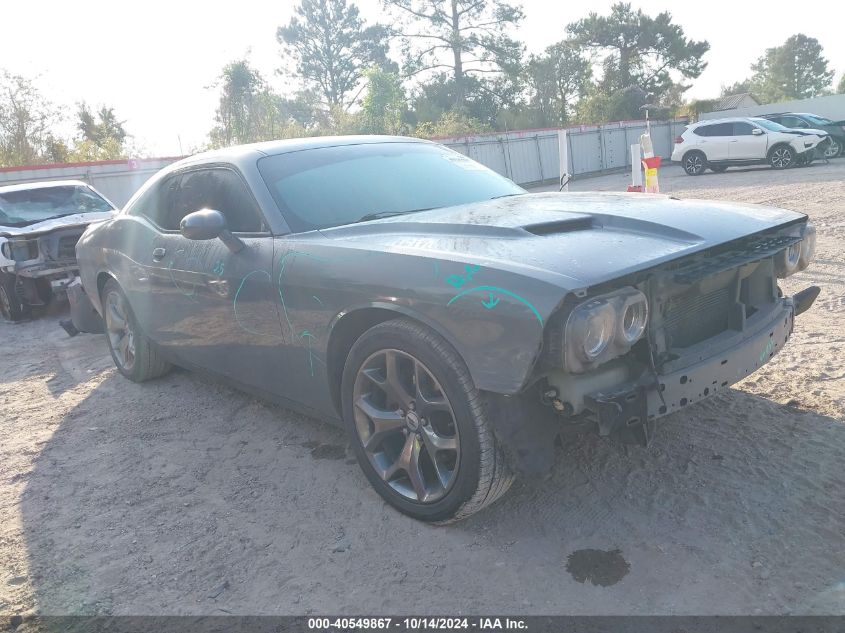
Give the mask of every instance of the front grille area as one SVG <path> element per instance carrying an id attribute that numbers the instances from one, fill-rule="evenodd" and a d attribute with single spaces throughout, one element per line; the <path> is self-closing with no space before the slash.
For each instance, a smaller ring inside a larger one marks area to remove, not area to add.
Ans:
<path id="1" fill-rule="evenodd" d="M 731 300 L 730 288 L 726 287 L 706 294 L 692 292 L 672 298 L 665 303 L 663 321 L 668 347 L 687 347 L 717 335 L 728 329 Z"/>
<path id="2" fill-rule="evenodd" d="M 81 235 L 74 235 L 64 236 L 59 239 L 57 251 L 57 259 L 61 260 L 66 259 L 75 259 L 76 255 L 75 251 L 75 247 L 81 236 Z"/>
<path id="3" fill-rule="evenodd" d="M 776 235 L 760 237 L 748 240 L 743 244 L 734 246 L 718 251 L 707 251 L 692 259 L 675 266 L 673 272 L 676 283 L 690 284 L 704 278 L 742 265 L 752 261 L 757 261 L 771 256 L 793 244 L 800 241 L 801 237 Z"/>

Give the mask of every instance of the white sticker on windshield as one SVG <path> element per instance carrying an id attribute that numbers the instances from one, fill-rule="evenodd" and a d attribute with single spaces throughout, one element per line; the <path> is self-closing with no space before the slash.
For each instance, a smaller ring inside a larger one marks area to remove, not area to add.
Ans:
<path id="1" fill-rule="evenodd" d="M 465 156 L 459 154 L 455 155 L 443 155 L 443 158 L 467 170 L 477 171 L 485 169 L 484 166 Z"/>

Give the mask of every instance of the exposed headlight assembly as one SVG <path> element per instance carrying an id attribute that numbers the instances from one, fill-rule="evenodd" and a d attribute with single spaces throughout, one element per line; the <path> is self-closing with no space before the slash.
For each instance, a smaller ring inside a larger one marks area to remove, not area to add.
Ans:
<path id="1" fill-rule="evenodd" d="M 816 239 L 816 232 L 815 228 L 812 224 L 808 223 L 805 228 L 801 241 L 793 244 L 783 251 L 779 252 L 775 257 L 775 265 L 776 273 L 778 278 L 785 278 L 799 271 L 806 269 L 813 258 L 815 253 Z"/>
<path id="2" fill-rule="evenodd" d="M 598 365 L 628 352 L 633 345 L 643 336 L 648 322 L 648 303 L 644 293 L 632 287 L 594 297 L 575 307 L 570 314 L 566 322 L 564 334 L 564 365 L 567 370 L 574 373 L 584 372 Z"/>

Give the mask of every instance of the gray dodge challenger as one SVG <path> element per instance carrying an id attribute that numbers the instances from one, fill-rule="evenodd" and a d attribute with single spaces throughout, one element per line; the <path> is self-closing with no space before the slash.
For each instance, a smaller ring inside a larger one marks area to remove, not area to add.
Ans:
<path id="1" fill-rule="evenodd" d="M 539 477 L 550 469 L 558 436 L 586 430 L 647 445 L 659 418 L 723 390 L 768 362 L 790 337 L 794 317 L 809 308 L 820 290 L 813 286 L 791 297 L 783 296 L 777 281 L 805 268 L 814 254 L 815 232 L 803 214 L 768 207 L 679 200 L 652 194 L 531 193 L 464 156 L 431 142 L 399 137 L 366 136 L 285 140 L 199 154 L 173 164 L 148 181 L 117 216 L 90 227 L 76 246 L 83 286 L 95 310 L 103 317 L 109 349 L 119 372 L 134 382 L 162 376 L 173 364 L 210 373 L 248 391 L 345 426 L 361 467 L 376 491 L 397 509 L 423 521 L 442 522 L 464 518 L 502 497 L 517 473 Z"/>

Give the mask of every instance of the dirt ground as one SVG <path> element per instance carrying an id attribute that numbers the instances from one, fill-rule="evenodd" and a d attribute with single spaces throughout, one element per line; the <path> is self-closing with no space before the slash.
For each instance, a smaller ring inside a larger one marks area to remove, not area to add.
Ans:
<path id="1" fill-rule="evenodd" d="M 447 527 L 430 527 L 393 512 L 369 487 L 338 429 L 259 401 L 183 370 L 139 386 L 116 375 L 102 336 L 82 335 L 71 339 L 57 326 L 58 314 L 18 325 L 0 324 L 0 614 L 294 614 L 319 613 L 728 614 L 845 613 L 845 159 L 783 173 L 750 168 L 689 179 L 675 166 L 661 171 L 662 190 L 681 196 L 772 204 L 809 213 L 819 230 L 816 264 L 783 284 L 791 292 L 816 283 L 824 288 L 814 307 L 797 321 L 795 336 L 770 364 L 732 390 L 664 419 L 650 448 L 618 445 L 586 434 L 560 447 L 552 478 L 540 484 L 518 483 L 503 501 L 467 521 Z M 572 189 L 625 189 L 627 175 L 577 181 Z"/>

